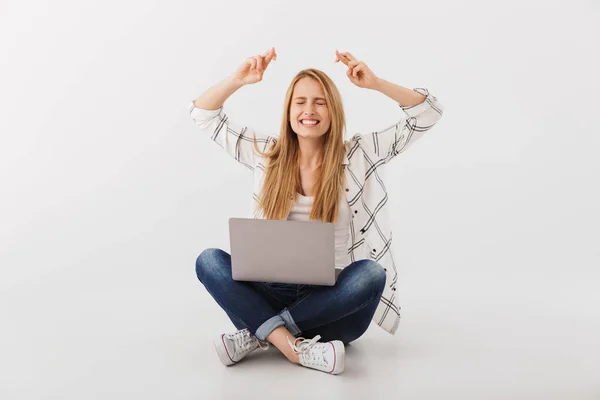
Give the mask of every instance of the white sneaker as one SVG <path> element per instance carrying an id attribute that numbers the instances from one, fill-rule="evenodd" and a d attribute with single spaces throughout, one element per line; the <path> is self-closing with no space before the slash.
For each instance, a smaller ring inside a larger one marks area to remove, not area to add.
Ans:
<path id="1" fill-rule="evenodd" d="M 345 353 L 345 348 L 343 342 L 338 340 L 322 343 L 316 343 L 321 337 L 318 335 L 311 339 L 305 339 L 301 337 L 295 339 L 293 344 L 288 337 L 288 344 L 292 347 L 293 351 L 299 355 L 299 360 L 301 365 L 326 372 L 332 374 L 338 374 L 342 373 L 344 369 Z M 295 344 L 300 340 L 300 344 Z"/>
<path id="2" fill-rule="evenodd" d="M 266 350 L 270 347 L 268 342 L 263 343 L 247 329 L 243 329 L 230 334 L 223 334 L 214 339 L 214 344 L 220 359 L 224 365 L 228 366 L 238 362 L 239 361 L 254 350 L 259 347 L 263 350 Z"/>

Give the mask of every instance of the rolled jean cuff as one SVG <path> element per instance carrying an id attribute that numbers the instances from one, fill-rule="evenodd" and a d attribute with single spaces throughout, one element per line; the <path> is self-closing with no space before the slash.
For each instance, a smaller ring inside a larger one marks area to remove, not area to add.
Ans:
<path id="1" fill-rule="evenodd" d="M 255 336 L 261 341 L 265 342 L 267 337 L 274 329 L 278 327 L 286 324 L 285 320 L 279 315 L 275 315 L 260 325 L 256 331 Z"/>
<path id="2" fill-rule="evenodd" d="M 291 334 L 295 336 L 301 333 L 300 329 L 298 328 L 293 319 L 287 308 L 286 308 L 279 313 L 281 314 L 279 314 L 284 321 L 287 328 L 290 332 Z"/>

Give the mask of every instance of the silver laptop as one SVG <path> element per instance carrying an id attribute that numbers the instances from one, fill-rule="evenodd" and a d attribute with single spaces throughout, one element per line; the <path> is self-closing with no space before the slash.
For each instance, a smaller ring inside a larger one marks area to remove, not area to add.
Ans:
<path id="1" fill-rule="evenodd" d="M 232 270 L 232 279 L 240 281 L 253 281 L 333 286 L 341 269 L 335 269 L 335 247 L 334 224 L 318 221 L 300 221 L 245 218 L 229 218 L 229 224 Z"/>

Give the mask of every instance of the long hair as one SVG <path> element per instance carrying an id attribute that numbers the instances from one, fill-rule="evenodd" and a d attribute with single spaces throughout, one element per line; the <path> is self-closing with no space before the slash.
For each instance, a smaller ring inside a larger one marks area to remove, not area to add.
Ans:
<path id="1" fill-rule="evenodd" d="M 324 135 L 324 154 L 323 163 L 314 172 L 315 183 L 313 189 L 315 193 L 314 200 L 309 220 L 319 220 L 323 222 L 336 222 L 345 181 L 345 176 L 343 168 L 345 119 L 345 115 L 339 91 L 331 79 L 322 71 L 310 68 L 302 70 L 295 76 L 287 89 L 279 138 L 269 151 L 261 152 L 255 140 L 253 149 L 267 160 L 267 168 L 261 192 L 258 196 L 258 206 L 266 219 L 277 219 L 281 220 L 286 218 L 295 200 L 297 192 L 302 192 L 299 157 L 300 153 L 297 134 L 292 130 L 289 117 L 290 107 L 295 84 L 301 79 L 307 77 L 314 79 L 320 84 L 323 90 L 331 119 L 330 127 Z"/>

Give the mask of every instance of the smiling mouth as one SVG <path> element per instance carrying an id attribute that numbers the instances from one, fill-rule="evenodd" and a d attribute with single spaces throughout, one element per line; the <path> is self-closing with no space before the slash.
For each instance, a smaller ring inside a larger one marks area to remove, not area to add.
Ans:
<path id="1" fill-rule="evenodd" d="M 300 120 L 300 124 L 304 126 L 308 126 L 309 127 L 318 125 L 320 122 L 319 120 L 303 119 L 304 120 Z"/>

